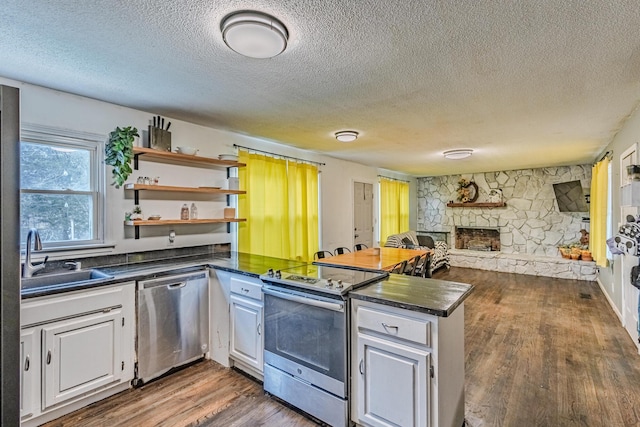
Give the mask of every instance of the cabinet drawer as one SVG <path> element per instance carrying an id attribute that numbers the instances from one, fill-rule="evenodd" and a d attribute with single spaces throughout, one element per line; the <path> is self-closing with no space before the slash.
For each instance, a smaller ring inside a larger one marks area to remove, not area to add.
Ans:
<path id="1" fill-rule="evenodd" d="M 357 314 L 357 323 L 359 329 L 366 329 L 380 333 L 389 336 L 395 337 L 427 346 L 430 346 L 431 322 L 425 320 L 415 319 L 363 307 L 359 307 Z"/>
<path id="2" fill-rule="evenodd" d="M 230 284 L 230 289 L 231 293 L 233 293 L 257 300 L 262 300 L 262 287 L 261 283 L 255 283 L 245 280 L 234 277 L 231 277 Z"/>

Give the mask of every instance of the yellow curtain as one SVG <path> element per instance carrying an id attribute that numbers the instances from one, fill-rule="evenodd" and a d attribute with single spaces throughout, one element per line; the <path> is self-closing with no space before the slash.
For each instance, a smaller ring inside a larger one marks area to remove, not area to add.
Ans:
<path id="1" fill-rule="evenodd" d="M 239 154 L 239 161 L 248 165 L 238 170 L 239 180 L 246 193 L 238 197 L 238 215 L 248 219 L 238 225 L 238 251 L 252 254 L 304 261 L 312 260 L 318 245 L 318 171 L 314 165 L 301 164 L 241 150 Z"/>
<path id="2" fill-rule="evenodd" d="M 590 199 L 590 234 L 589 239 L 592 256 L 598 266 L 607 266 L 606 249 L 607 227 L 608 180 L 608 171 L 609 159 L 605 158 L 593 166 L 592 173 Z"/>
<path id="3" fill-rule="evenodd" d="M 409 184 L 405 182 L 380 178 L 380 244 L 383 245 L 389 235 L 409 231 Z"/>

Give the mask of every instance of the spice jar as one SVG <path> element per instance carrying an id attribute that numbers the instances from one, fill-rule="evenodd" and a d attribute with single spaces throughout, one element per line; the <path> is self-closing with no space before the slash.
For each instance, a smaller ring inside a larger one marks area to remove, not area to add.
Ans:
<path id="1" fill-rule="evenodd" d="M 180 219 L 183 220 L 188 220 L 189 218 L 189 208 L 186 203 L 182 205 Z"/>

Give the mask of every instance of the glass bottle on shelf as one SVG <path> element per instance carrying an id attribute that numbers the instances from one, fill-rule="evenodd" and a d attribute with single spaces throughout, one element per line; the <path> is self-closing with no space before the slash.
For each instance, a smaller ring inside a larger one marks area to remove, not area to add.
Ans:
<path id="1" fill-rule="evenodd" d="M 190 213 L 190 219 L 197 219 L 198 217 L 197 207 L 196 207 L 195 203 L 193 203 L 191 204 Z"/>
<path id="2" fill-rule="evenodd" d="M 188 220 L 189 218 L 189 209 L 187 204 L 186 203 L 182 205 L 180 219 L 183 220 Z"/>

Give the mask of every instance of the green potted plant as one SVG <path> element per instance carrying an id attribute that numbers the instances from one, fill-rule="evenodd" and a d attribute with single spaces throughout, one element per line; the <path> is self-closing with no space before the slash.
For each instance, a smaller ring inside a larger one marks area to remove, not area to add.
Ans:
<path id="1" fill-rule="evenodd" d="M 112 184 L 117 188 L 123 185 L 126 180 L 131 173 L 132 169 L 130 164 L 133 157 L 133 144 L 135 137 L 139 137 L 138 130 L 134 127 L 129 126 L 122 128 L 118 127 L 109 134 L 109 139 L 105 147 L 105 163 L 113 167 L 112 174 L 113 180 Z"/>

